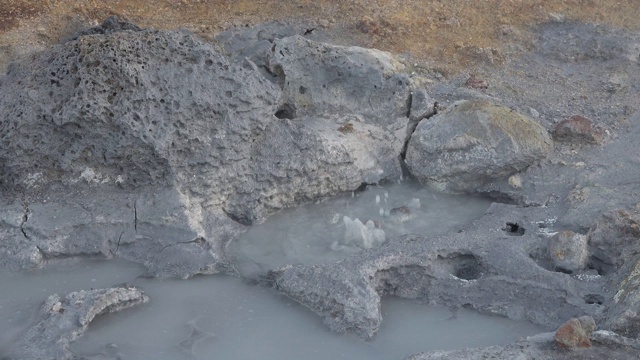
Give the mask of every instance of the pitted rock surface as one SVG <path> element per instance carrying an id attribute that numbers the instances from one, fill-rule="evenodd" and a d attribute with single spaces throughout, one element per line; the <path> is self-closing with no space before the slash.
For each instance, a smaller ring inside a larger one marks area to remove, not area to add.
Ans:
<path id="1" fill-rule="evenodd" d="M 288 117 L 293 118 L 306 115 L 332 113 L 360 114 L 374 124 L 384 126 L 393 122 L 398 118 L 408 117 L 411 86 L 411 81 L 406 74 L 398 73 L 404 66 L 388 53 L 373 49 L 367 49 L 356 47 L 344 47 L 314 42 L 298 36 L 275 40 L 268 61 L 270 71 L 277 75 L 284 94 L 282 106 L 288 106 Z"/>
<path id="2" fill-rule="evenodd" d="M 398 109 L 383 117 L 376 111 L 359 111 L 368 107 L 342 101 L 341 85 L 353 83 L 355 75 L 340 81 L 323 83 L 329 86 L 305 113 L 308 117 L 321 112 L 327 116 L 292 122 L 278 118 L 280 104 L 288 101 L 279 88 L 266 79 L 252 62 L 231 63 L 217 48 L 183 32 L 121 31 L 103 35 L 86 35 L 50 49 L 20 66 L 15 66 L 1 82 L 0 115 L 7 120 L 0 125 L 0 135 L 5 145 L 0 153 L 3 183 L 32 186 L 58 180 L 71 185 L 79 181 L 97 184 L 113 184 L 128 188 L 147 186 L 179 186 L 188 194 L 206 195 L 208 204 L 221 207 L 233 218 L 247 224 L 261 221 L 271 212 L 283 207 L 357 188 L 363 182 L 374 182 L 399 176 L 401 172 L 398 160 L 406 135 L 407 107 L 409 80 L 386 81 L 383 76 L 394 76 L 391 64 L 380 65 L 379 58 L 392 63 L 392 56 L 363 49 L 335 47 L 319 44 L 309 45 L 331 50 L 332 59 L 340 63 L 358 61 L 360 80 L 370 77 L 381 86 L 372 102 L 384 107 L 388 96 L 397 96 Z M 306 74 L 288 70 L 299 58 L 280 58 L 289 83 L 305 81 Z M 364 123 L 356 137 L 339 137 L 338 128 L 348 121 Z M 373 65 L 381 67 L 377 73 L 372 73 Z M 343 118 L 345 113 L 354 116 L 353 120 Z M 264 169 L 264 163 L 277 168 Z M 309 130 L 319 133 L 309 137 Z"/>

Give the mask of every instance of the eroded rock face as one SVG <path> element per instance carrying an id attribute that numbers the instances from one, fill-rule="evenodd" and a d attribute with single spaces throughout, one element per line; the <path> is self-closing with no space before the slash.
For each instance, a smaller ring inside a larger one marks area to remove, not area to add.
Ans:
<path id="1" fill-rule="evenodd" d="M 1 82 L 0 109 L 0 135 L 4 145 L 0 153 L 3 183 L 27 187 L 58 180 L 70 185 L 80 182 L 135 188 L 146 186 L 176 186 L 186 193 L 205 198 L 209 205 L 223 208 L 234 219 L 247 224 L 261 221 L 273 210 L 356 188 L 363 182 L 371 183 L 401 175 L 398 156 L 405 141 L 410 81 L 402 75 L 394 75 L 395 62 L 389 54 L 358 48 L 345 48 L 310 42 L 299 38 L 283 39 L 277 47 L 271 65 L 282 69 L 282 90 L 263 76 L 254 63 L 248 60 L 233 63 L 215 47 L 185 32 L 144 31 L 109 32 L 83 36 L 52 48 L 21 66 L 15 66 Z M 300 109 L 295 123 L 283 116 L 283 103 Z M 347 63 L 354 63 L 353 72 L 339 75 L 331 73 L 338 66 L 348 69 Z M 352 134 L 343 134 L 338 130 L 347 123 L 354 127 Z M 318 49 L 329 52 L 334 65 L 316 66 L 330 58 Z M 300 99 L 293 99 L 293 85 L 297 96 L 308 96 L 305 109 Z M 345 93 L 352 100 L 371 102 L 376 107 L 345 100 Z M 371 81 L 371 87 L 363 87 L 362 81 Z M 370 88 L 377 89 L 370 94 L 362 92 Z M 308 91 L 299 93 L 307 82 Z"/>
<path id="2" fill-rule="evenodd" d="M 473 100 L 456 103 L 444 112 L 418 125 L 409 143 L 406 158 L 406 162 L 411 172 L 418 180 L 437 189 L 450 192 L 470 192 L 482 185 L 493 180 L 505 179 L 547 156 L 552 149 L 552 142 L 546 130 L 534 121 L 510 109 L 483 100 Z"/>
<path id="3" fill-rule="evenodd" d="M 147 302 L 150 298 L 140 289 L 129 286 L 122 286 L 105 289 L 73 292 L 62 298 L 58 295 L 49 296 L 42 306 L 36 323 L 31 327 L 19 338 L 11 356 L 16 358 L 47 359 L 71 359 L 75 357 L 69 349 L 69 345 L 84 333 L 91 322 L 98 315 L 117 311 Z"/>

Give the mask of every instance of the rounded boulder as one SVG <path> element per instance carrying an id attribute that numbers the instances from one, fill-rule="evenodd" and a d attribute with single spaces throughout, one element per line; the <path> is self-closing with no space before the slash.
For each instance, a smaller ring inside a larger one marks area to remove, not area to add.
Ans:
<path id="1" fill-rule="evenodd" d="M 531 119 L 511 109 L 483 100 L 459 101 L 436 116 L 420 123 L 411 137 L 407 150 L 405 161 L 411 173 L 421 182 L 441 191 L 450 192 L 471 192 L 488 182 L 505 179 L 514 174 L 524 170 L 532 164 L 546 157 L 552 151 L 553 143 L 546 129 Z"/>

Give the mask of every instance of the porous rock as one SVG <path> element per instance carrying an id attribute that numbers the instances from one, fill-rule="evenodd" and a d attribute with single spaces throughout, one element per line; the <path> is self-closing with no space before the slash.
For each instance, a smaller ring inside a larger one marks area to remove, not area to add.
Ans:
<path id="1" fill-rule="evenodd" d="M 92 320 L 98 315 L 117 311 L 147 302 L 150 298 L 140 289 L 135 287 L 123 285 L 112 288 L 73 292 L 62 298 L 58 294 L 49 296 L 41 308 L 35 324 L 26 330 L 19 338 L 11 356 L 16 358 L 33 359 L 70 359 L 75 358 L 73 353 L 69 349 L 70 344 L 84 334 Z"/>
<path id="2" fill-rule="evenodd" d="M 406 118 L 409 111 L 411 82 L 407 75 L 398 72 L 404 67 L 389 53 L 377 50 L 354 47 L 345 47 L 315 42 L 299 36 L 275 40 L 269 59 L 269 68 L 276 75 L 283 90 L 282 105 L 289 106 L 290 117 L 294 117 L 312 114 L 335 113 L 359 114 L 366 118 L 369 122 L 383 126 L 395 122 L 397 118 Z"/>
<path id="3" fill-rule="evenodd" d="M 532 164 L 547 156 L 552 149 L 552 141 L 544 128 L 525 116 L 509 109 L 483 100 L 460 101 L 442 113 L 418 125 L 409 142 L 406 158 L 406 163 L 410 171 L 419 181 L 442 191 L 453 192 L 469 192 L 490 181 L 507 178 L 513 174 L 524 170 Z"/>
<path id="4" fill-rule="evenodd" d="M 587 264 L 589 254 L 588 241 L 587 236 L 575 233 L 571 231 L 562 231 L 550 238 L 549 241 L 548 253 L 556 269 L 562 271 L 570 273 L 584 269 Z"/>
<path id="5" fill-rule="evenodd" d="M 409 81 L 402 75 L 394 75 L 396 65 L 391 55 L 366 49 L 334 47 L 297 38 L 279 40 L 272 65 L 283 69 L 283 76 L 297 93 L 306 82 L 315 105 L 300 113 L 295 122 L 280 117 L 282 103 L 298 104 L 290 99 L 292 90 L 286 87 L 284 92 L 264 77 L 255 64 L 249 60 L 233 63 L 215 47 L 186 32 L 133 31 L 121 30 L 82 36 L 52 48 L 11 70 L 0 84 L 0 117 L 7 120 L 0 123 L 0 137 L 5 145 L 0 150 L 1 181 L 12 186 L 32 188 L 55 180 L 68 184 L 115 185 L 126 188 L 153 186 L 174 186 L 180 191 L 206 200 L 207 205 L 222 208 L 231 218 L 246 224 L 263 221 L 274 210 L 357 188 L 362 182 L 373 183 L 401 175 L 399 157 L 406 135 Z M 338 77 L 331 66 L 316 67 L 329 57 L 316 49 L 327 49 L 336 65 L 347 70 Z M 350 136 L 342 136 L 338 129 L 349 121 L 357 130 Z M 309 51 L 305 55 L 286 52 L 278 46 L 293 50 L 293 44 Z M 348 72 L 348 64 L 354 64 L 352 72 Z M 362 81 L 369 81 L 371 86 L 363 86 Z"/>

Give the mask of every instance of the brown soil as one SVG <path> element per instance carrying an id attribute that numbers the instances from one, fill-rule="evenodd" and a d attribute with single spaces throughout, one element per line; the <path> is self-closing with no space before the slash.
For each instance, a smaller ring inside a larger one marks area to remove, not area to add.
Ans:
<path id="1" fill-rule="evenodd" d="M 408 55 L 416 60 L 437 64 L 447 72 L 458 72 L 480 61 L 487 63 L 501 62 L 503 49 L 506 43 L 517 43 L 526 46 L 531 35 L 530 29 L 538 23 L 560 18 L 605 24 L 635 30 L 640 29 L 640 7 L 637 0 L 404 0 L 288 0 L 85 0 L 0 0 L 0 71 L 6 67 L 6 63 L 20 55 L 56 42 L 78 29 L 97 24 L 110 15 L 117 15 L 144 27 L 160 29 L 186 28 L 207 37 L 232 26 L 250 25 L 270 20 L 292 20 L 307 22 L 311 25 L 331 29 L 346 42 Z"/>

